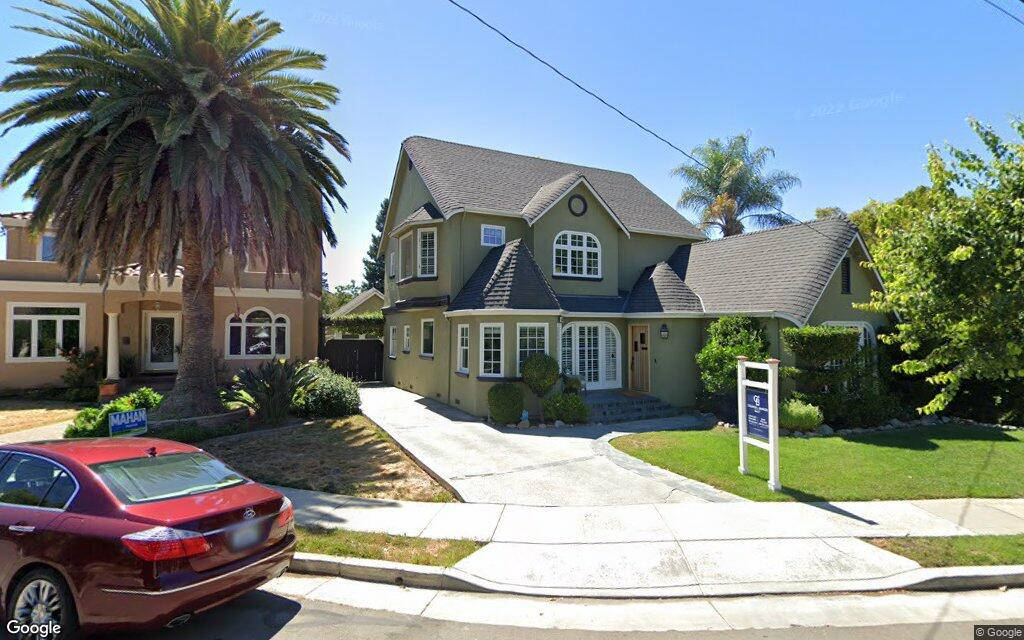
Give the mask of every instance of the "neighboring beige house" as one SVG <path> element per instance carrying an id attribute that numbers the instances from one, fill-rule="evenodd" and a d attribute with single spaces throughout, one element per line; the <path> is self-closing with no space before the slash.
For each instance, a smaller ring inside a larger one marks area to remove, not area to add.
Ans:
<path id="1" fill-rule="evenodd" d="M 339 318 L 350 315 L 355 315 L 380 311 L 384 304 L 384 295 L 374 287 L 363 291 L 348 302 L 337 309 L 329 316 L 332 318 Z"/>
<path id="2" fill-rule="evenodd" d="M 789 362 L 793 359 L 779 347 L 782 327 L 829 323 L 858 327 L 869 342 L 888 318 L 852 308 L 883 286 L 877 273 L 861 266 L 868 253 L 853 224 L 843 216 L 712 241 L 631 175 L 421 137 L 410 137 L 401 145 L 380 252 L 386 257 L 385 298 L 385 382 L 481 415 L 487 415 L 487 390 L 497 381 L 519 380 L 521 361 L 534 352 L 547 352 L 561 362 L 562 369 L 580 377 L 588 390 L 628 390 L 653 395 L 676 407 L 693 405 L 699 381 L 693 357 L 703 344 L 706 325 L 721 315 L 740 314 L 760 318 L 767 330 L 774 354 Z M 531 411 L 538 408 L 528 392 Z"/>
<path id="3" fill-rule="evenodd" d="M 7 232 L 7 257 L 0 261 L 0 321 L 3 356 L 0 360 L 0 389 L 19 389 L 59 385 L 67 364 L 60 354 L 63 349 L 99 347 L 107 355 L 106 378 L 117 379 L 120 356 L 134 356 L 142 372 L 175 372 L 181 338 L 181 278 L 168 288 L 162 280 L 159 292 L 154 281 L 146 293 L 139 292 L 137 267 L 126 266 L 122 282 L 111 282 L 105 290 L 95 275 L 82 284 L 68 281 L 62 269 L 53 260 L 52 233 L 29 234 L 30 213 L 0 214 L 0 222 Z M 278 275 L 273 290 L 264 289 L 264 273 L 245 271 L 238 287 L 231 287 L 227 276 L 215 287 L 214 348 L 231 370 L 254 365 L 273 357 L 310 359 L 317 354 L 319 310 L 318 296 L 303 293 L 297 281 L 284 274 Z M 221 271 L 232 272 L 229 264 Z"/>

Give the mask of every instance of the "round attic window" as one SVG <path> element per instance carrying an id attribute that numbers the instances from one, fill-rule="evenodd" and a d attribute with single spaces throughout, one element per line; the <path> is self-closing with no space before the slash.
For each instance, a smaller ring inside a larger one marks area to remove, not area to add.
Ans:
<path id="1" fill-rule="evenodd" d="M 571 213 L 575 216 L 581 216 L 585 214 L 587 210 L 587 204 L 585 199 L 579 195 L 572 195 L 568 201 L 568 206 Z"/>

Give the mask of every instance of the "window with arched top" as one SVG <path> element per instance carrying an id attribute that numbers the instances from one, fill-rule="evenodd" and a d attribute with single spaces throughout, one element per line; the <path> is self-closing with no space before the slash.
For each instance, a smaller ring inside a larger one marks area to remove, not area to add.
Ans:
<path id="1" fill-rule="evenodd" d="M 563 231 L 555 236 L 553 248 L 553 275 L 566 277 L 601 278 L 601 248 L 599 240 L 592 233 L 572 231 Z"/>
<path id="2" fill-rule="evenodd" d="M 226 331 L 227 358 L 253 358 L 288 357 L 290 338 L 290 324 L 287 315 L 273 315 L 268 309 L 256 308 L 239 315 L 228 317 Z"/>

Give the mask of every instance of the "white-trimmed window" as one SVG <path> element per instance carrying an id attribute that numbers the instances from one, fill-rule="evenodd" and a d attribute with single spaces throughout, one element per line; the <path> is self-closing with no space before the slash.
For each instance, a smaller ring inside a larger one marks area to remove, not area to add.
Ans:
<path id="1" fill-rule="evenodd" d="M 821 323 L 826 326 L 833 326 L 850 328 L 860 330 L 859 347 L 862 348 L 866 346 L 873 347 L 877 344 L 875 331 L 873 327 L 870 323 L 862 321 L 828 321 Z"/>
<path id="2" fill-rule="evenodd" d="M 496 225 L 486 224 L 481 224 L 481 245 L 490 247 L 503 245 L 505 242 L 505 227 Z"/>
<path id="3" fill-rule="evenodd" d="M 457 364 L 456 371 L 468 374 L 469 370 L 470 344 L 470 329 L 468 324 L 461 324 L 457 326 Z"/>
<path id="4" fill-rule="evenodd" d="M 266 308 L 253 308 L 240 315 L 230 316 L 227 320 L 226 333 L 227 359 L 236 359 L 288 357 L 290 353 L 290 322 L 286 315 L 274 315 Z"/>
<path id="5" fill-rule="evenodd" d="M 545 323 L 517 323 L 517 375 L 522 376 L 523 365 L 530 356 L 536 353 L 548 353 L 547 330 L 549 326 Z"/>
<path id="6" fill-rule="evenodd" d="M 397 325 L 391 325 L 389 328 L 389 358 L 396 358 L 397 340 Z"/>
<path id="7" fill-rule="evenodd" d="M 410 325 L 404 325 L 403 332 L 403 352 L 408 354 L 411 350 L 411 329 Z"/>
<path id="8" fill-rule="evenodd" d="M 392 279 L 396 277 L 397 273 L 397 253 L 395 250 L 391 250 L 389 258 L 389 274 Z"/>
<path id="9" fill-rule="evenodd" d="M 56 362 L 64 360 L 63 353 L 72 349 L 84 350 L 85 330 L 85 303 L 70 303 L 8 302 L 7 307 L 7 346 L 6 361 L 10 363 L 25 362 Z"/>
<path id="10" fill-rule="evenodd" d="M 434 353 L 434 319 L 423 319 L 421 322 L 421 349 L 420 354 L 424 356 L 428 356 L 432 357 Z"/>
<path id="11" fill-rule="evenodd" d="M 601 250 L 600 243 L 594 235 L 586 232 L 564 231 L 556 235 L 553 247 L 553 275 L 560 276 L 590 278 L 601 278 Z"/>
<path id="12" fill-rule="evenodd" d="M 43 233 L 38 239 L 36 255 L 36 259 L 42 261 L 47 261 L 51 262 L 56 261 L 56 235 L 52 233 Z"/>
<path id="13" fill-rule="evenodd" d="M 399 239 L 399 251 L 400 277 L 402 280 L 413 277 L 414 273 L 413 267 L 415 258 L 414 253 L 413 234 L 411 231 Z"/>
<path id="14" fill-rule="evenodd" d="M 419 229 L 417 232 L 417 241 L 419 257 L 417 275 L 419 277 L 433 277 L 437 275 L 436 263 L 437 253 L 437 236 L 435 227 L 426 229 Z"/>
<path id="15" fill-rule="evenodd" d="M 480 325 L 480 376 L 489 377 L 501 377 L 503 373 L 503 333 L 504 325 L 499 323 L 485 323 Z"/>

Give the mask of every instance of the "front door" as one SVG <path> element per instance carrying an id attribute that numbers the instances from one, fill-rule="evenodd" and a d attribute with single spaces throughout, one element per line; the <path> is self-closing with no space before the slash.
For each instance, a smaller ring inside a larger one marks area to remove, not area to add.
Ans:
<path id="1" fill-rule="evenodd" d="M 650 392 L 649 353 L 649 325 L 630 325 L 629 329 L 630 341 L 630 390 L 645 392 Z"/>
<path id="2" fill-rule="evenodd" d="M 144 356 L 144 368 L 149 371 L 172 371 L 178 369 L 178 352 L 177 347 L 180 340 L 180 312 L 145 311 L 144 316 L 144 326 L 145 342 L 143 346 Z"/>

